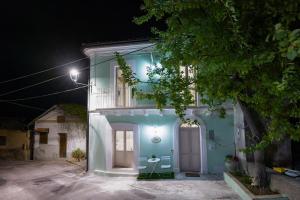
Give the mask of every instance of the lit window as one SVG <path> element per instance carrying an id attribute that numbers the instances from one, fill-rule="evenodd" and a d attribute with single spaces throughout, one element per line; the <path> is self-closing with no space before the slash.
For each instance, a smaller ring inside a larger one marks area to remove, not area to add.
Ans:
<path id="1" fill-rule="evenodd" d="M 116 131 L 116 135 L 115 139 L 116 143 L 115 141 L 116 147 L 116 151 L 124 151 L 124 131 Z"/>
<path id="2" fill-rule="evenodd" d="M 188 78 L 193 79 L 194 77 L 194 69 L 190 66 L 181 66 L 180 68 L 180 72 L 182 75 L 183 78 L 184 76 L 187 80 Z M 193 97 L 192 96 L 193 103 L 189 105 L 193 106 L 198 104 L 196 102 L 197 98 L 197 94 L 195 89 L 195 85 L 196 84 L 192 83 L 189 88 L 190 88 L 190 91 Z"/>
<path id="3" fill-rule="evenodd" d="M 133 131 L 126 131 L 126 151 L 133 151 Z"/>

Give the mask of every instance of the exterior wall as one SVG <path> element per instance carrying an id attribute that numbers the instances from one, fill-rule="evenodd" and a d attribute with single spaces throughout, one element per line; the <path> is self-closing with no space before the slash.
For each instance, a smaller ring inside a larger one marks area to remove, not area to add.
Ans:
<path id="1" fill-rule="evenodd" d="M 111 152 L 112 150 L 112 125 L 117 123 L 137 125 L 138 145 L 138 157 L 145 156 L 149 158 L 154 154 L 157 158 L 164 155 L 169 155 L 173 157 L 173 169 L 178 168 L 177 164 L 178 154 L 177 135 L 180 122 L 176 115 L 166 115 L 162 116 L 158 115 L 148 115 L 150 116 L 138 115 L 133 116 L 127 115 L 118 116 L 114 115 L 109 115 L 105 116 L 98 113 L 92 113 L 90 116 L 90 140 L 89 170 L 94 170 L 107 171 L 111 170 L 112 164 Z M 202 146 L 207 141 L 206 149 L 202 152 L 206 154 L 202 156 L 208 159 L 203 161 L 202 161 L 201 165 L 206 168 L 202 173 L 219 173 L 223 172 L 225 155 L 234 154 L 234 149 L 233 118 L 233 114 L 229 113 L 225 118 L 220 118 L 215 113 L 208 116 L 203 114 L 197 114 L 193 117 L 202 119 L 201 130 L 208 130 L 208 131 L 202 133 L 205 141 L 202 140 L 200 146 Z M 162 141 L 159 143 L 152 143 L 151 138 L 154 136 L 155 128 Z M 209 129 L 214 131 L 214 139 L 210 140 L 208 136 Z M 146 170 L 142 172 L 148 172 Z"/>
<path id="2" fill-rule="evenodd" d="M 29 156 L 29 138 L 27 137 L 27 133 L 26 131 L 16 130 L 0 129 L 0 136 L 6 136 L 6 145 L 0 146 L 0 158 L 4 159 L 23 160 L 27 160 Z"/>
<path id="3" fill-rule="evenodd" d="M 180 122 L 173 109 L 173 114 L 160 116 L 159 114 L 154 115 L 150 114 L 145 115 L 140 113 L 146 112 L 148 107 L 155 107 L 154 102 L 147 100 L 139 100 L 133 99 L 131 105 L 126 107 L 131 107 L 132 114 L 118 114 L 123 108 L 117 108 L 115 104 L 116 94 L 115 75 L 117 64 L 115 60 L 107 61 L 114 56 L 114 52 L 127 53 L 145 46 L 145 44 L 139 47 L 130 44 L 126 46 L 119 45 L 104 47 L 87 48 L 85 52 L 90 58 L 91 69 L 90 74 L 89 107 L 89 170 L 109 171 L 112 167 L 112 136 L 113 124 L 130 124 L 137 127 L 138 149 L 138 156 L 145 156 L 149 157 L 153 154 L 159 157 L 163 155 L 173 155 L 174 169 L 178 169 L 178 134 Z M 210 114 L 198 112 L 192 112 L 190 116 L 201 121 L 200 131 L 202 148 L 201 151 L 203 159 L 201 165 L 205 166 L 201 173 L 223 173 L 225 155 L 234 154 L 234 122 L 232 110 L 228 114 L 225 119 L 220 118 L 215 114 Z M 139 79 L 143 81 L 148 81 L 147 68 L 159 63 L 154 53 L 148 51 L 129 54 L 124 57 L 127 63 L 132 66 L 132 70 Z M 151 140 L 155 128 L 160 135 L 162 139 L 160 143 L 152 143 Z M 150 89 L 149 85 L 145 84 L 140 84 L 137 88 L 146 91 Z M 209 138 L 208 133 L 213 132 L 214 138 Z M 140 114 L 134 114 L 136 110 Z M 110 114 L 105 113 L 106 110 Z"/>
<path id="4" fill-rule="evenodd" d="M 107 142 L 106 144 L 107 134 L 108 134 L 112 132 L 112 130 L 107 120 L 104 116 L 97 114 L 92 113 L 90 114 L 89 115 L 89 156 L 89 170 L 106 170 L 106 148 Z"/>
<path id="5" fill-rule="evenodd" d="M 86 132 L 84 124 L 74 122 L 58 123 L 56 121 L 58 115 L 64 115 L 61 111 L 54 110 L 49 113 L 35 122 L 35 129 L 40 128 L 49 128 L 48 139 L 48 144 L 39 144 L 39 134 L 35 134 L 34 153 L 34 159 L 39 160 L 48 160 L 59 159 L 59 133 L 67 133 L 67 159 L 70 159 L 72 151 L 79 147 L 81 150 L 86 151 Z M 66 121 L 72 121 L 72 118 L 66 118 Z"/>
<path id="6" fill-rule="evenodd" d="M 109 61 L 105 61 L 112 57 L 111 56 L 105 57 L 96 54 L 91 57 L 91 64 L 90 77 L 90 82 L 91 86 L 90 93 L 90 110 L 94 110 L 98 108 L 111 108 L 115 107 L 115 76 L 117 64 L 115 60 Z M 132 70 L 136 75 L 136 77 L 143 81 L 148 81 L 147 72 L 147 68 L 154 65 L 154 63 L 157 63 L 153 54 L 147 53 L 141 54 L 136 54 L 125 56 L 127 63 L 132 66 Z M 153 101 L 136 99 L 131 100 L 135 106 L 152 106 L 154 105 Z M 140 84 L 137 89 L 143 89 L 144 91 L 148 91 L 150 87 L 146 84 Z M 130 88 L 127 89 L 130 90 Z"/>
<path id="7" fill-rule="evenodd" d="M 229 111 L 228 112 L 225 118 L 220 118 L 218 114 L 216 113 L 208 115 L 201 115 L 201 117 L 205 123 L 207 132 L 206 136 L 207 140 L 207 157 L 208 173 L 222 173 L 224 170 L 224 162 L 226 155 L 233 155 L 235 150 L 234 141 L 234 134 L 233 113 Z M 214 131 L 214 139 L 209 138 L 209 132 Z"/>

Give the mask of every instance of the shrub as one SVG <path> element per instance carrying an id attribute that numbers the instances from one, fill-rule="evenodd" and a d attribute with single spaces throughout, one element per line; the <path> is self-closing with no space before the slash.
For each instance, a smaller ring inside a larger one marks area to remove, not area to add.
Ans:
<path id="1" fill-rule="evenodd" d="M 79 148 L 75 149 L 72 153 L 72 157 L 78 161 L 79 162 L 81 160 L 85 159 L 85 152 L 83 151 Z"/>

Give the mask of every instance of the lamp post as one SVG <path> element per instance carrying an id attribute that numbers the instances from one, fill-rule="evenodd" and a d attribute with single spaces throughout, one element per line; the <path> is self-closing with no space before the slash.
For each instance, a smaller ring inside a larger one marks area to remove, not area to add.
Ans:
<path id="1" fill-rule="evenodd" d="M 89 165 L 89 97 L 87 100 L 87 123 L 86 140 L 86 171 L 88 171 Z M 69 71 L 70 79 L 77 85 L 82 85 L 88 87 L 90 86 L 90 84 L 86 84 L 77 82 L 79 78 L 79 74 L 80 74 L 78 70 L 74 68 Z M 89 93 L 89 90 L 88 91 Z"/>

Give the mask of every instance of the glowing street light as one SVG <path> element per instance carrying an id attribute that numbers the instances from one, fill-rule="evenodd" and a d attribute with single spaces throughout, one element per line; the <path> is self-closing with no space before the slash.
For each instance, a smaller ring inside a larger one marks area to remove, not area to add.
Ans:
<path id="1" fill-rule="evenodd" d="M 69 73 L 70 74 L 70 78 L 73 82 L 77 83 L 79 76 L 79 71 L 76 69 L 71 69 Z"/>

